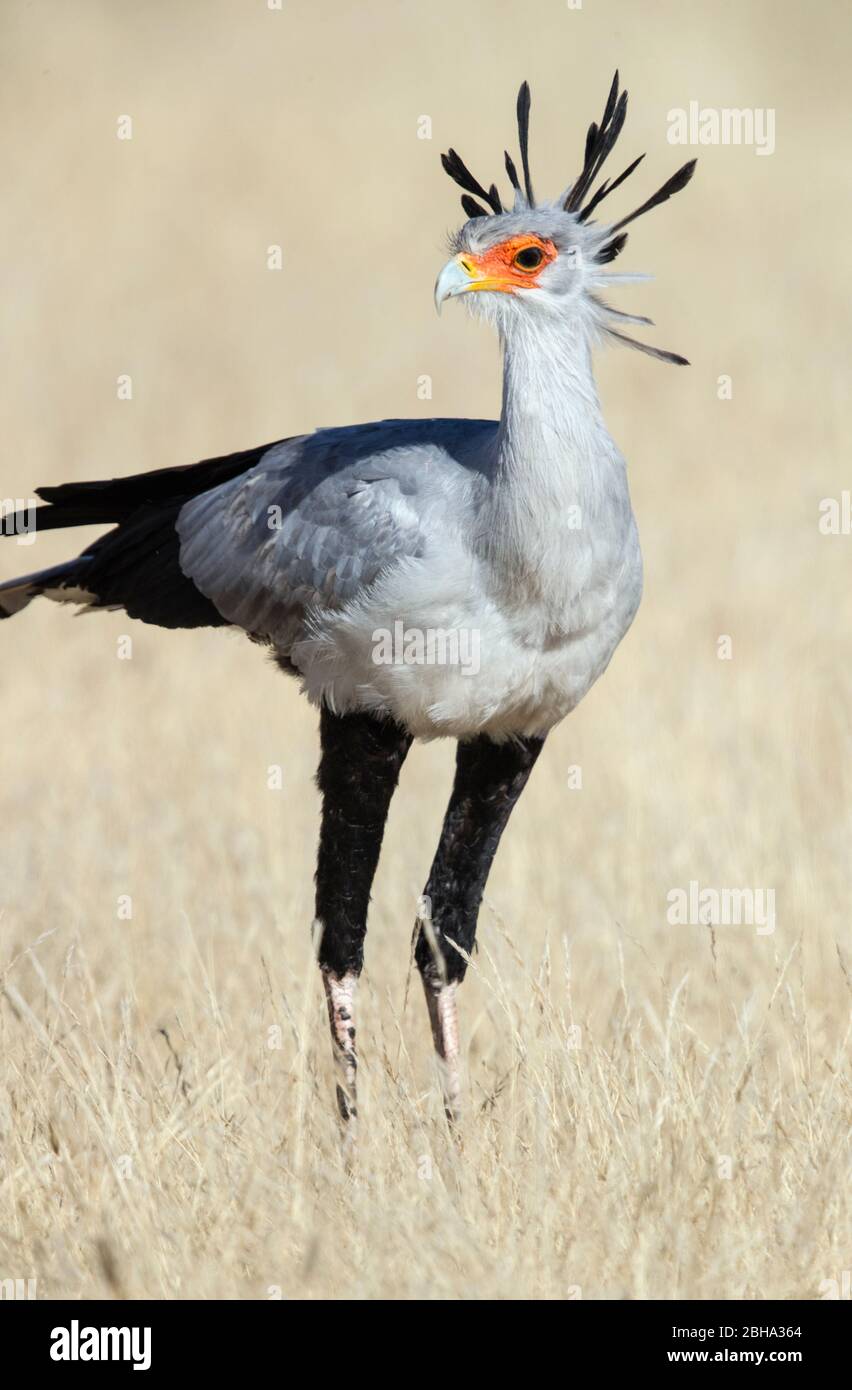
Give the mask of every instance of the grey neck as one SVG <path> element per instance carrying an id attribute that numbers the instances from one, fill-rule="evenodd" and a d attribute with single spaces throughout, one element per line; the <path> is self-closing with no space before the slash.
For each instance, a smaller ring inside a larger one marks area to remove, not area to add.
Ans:
<path id="1" fill-rule="evenodd" d="M 488 508 L 486 548 L 514 584 L 545 569 L 551 575 L 564 573 L 569 552 L 589 535 L 587 524 L 607 505 L 614 489 L 623 485 L 623 465 L 604 424 L 593 374 L 588 327 L 579 310 L 575 318 L 539 315 L 521 323 L 516 315 L 501 337 L 504 355 L 503 406 L 496 441 L 492 497 Z"/>

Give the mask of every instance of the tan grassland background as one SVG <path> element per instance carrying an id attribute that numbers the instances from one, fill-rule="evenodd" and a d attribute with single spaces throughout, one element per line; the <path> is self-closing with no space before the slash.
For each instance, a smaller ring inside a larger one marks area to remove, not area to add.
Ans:
<path id="1" fill-rule="evenodd" d="M 0 628 L 3 731 L 0 824 L 0 1279 L 36 1278 L 39 1298 L 822 1298 L 852 1265 L 848 1212 L 852 537 L 820 534 L 819 502 L 852 486 L 848 442 L 849 188 L 845 121 L 851 13 L 845 4 L 584 0 L 584 4 L 378 0 L 269 8 L 264 0 L 5 0 L 0 8 L 2 497 L 30 497 L 35 485 L 185 463 L 320 426 L 402 415 L 491 415 L 500 407 L 497 345 L 459 311 L 435 318 L 430 291 L 460 209 L 437 156 L 454 143 L 481 179 L 499 179 L 520 79 L 533 86 L 532 159 L 537 188 L 553 195 L 570 180 L 617 65 L 632 99 L 613 174 L 644 148 L 648 159 L 613 201 L 627 213 L 693 152 L 701 158 L 690 190 L 636 224 L 620 268 L 654 271 L 655 283 L 623 289 L 616 303 L 657 320 L 653 341 L 685 353 L 694 365 L 679 371 L 621 351 L 603 356 L 598 372 L 610 427 L 627 457 L 646 561 L 645 604 L 606 677 L 552 739 L 508 830 L 487 891 L 477 956 L 462 995 L 468 1099 L 460 1147 L 446 1135 L 418 983 L 405 995 L 413 909 L 433 852 L 452 774 L 451 745 L 417 746 L 403 774 L 376 883 L 362 995 L 362 1137 L 351 1173 L 338 1152 L 322 996 L 308 945 L 317 814 L 315 714 L 256 647 L 222 632 L 167 633 L 113 614 L 80 617 L 42 602 Z M 689 105 L 776 109 L 776 150 L 672 147 L 666 113 Z M 777 928 L 669 926 L 666 894 L 689 885 L 775 889 Z M 2 578 L 65 558 L 92 536 L 81 532 L 2 544 Z M 133 401 L 117 400 L 116 379 L 132 376 Z M 266 269 L 272 244 L 283 247 L 283 270 Z M 116 138 L 120 116 L 132 117 L 133 140 Z"/>

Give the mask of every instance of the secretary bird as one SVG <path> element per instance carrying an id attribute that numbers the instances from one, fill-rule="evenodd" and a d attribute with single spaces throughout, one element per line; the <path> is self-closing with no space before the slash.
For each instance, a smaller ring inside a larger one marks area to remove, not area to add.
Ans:
<path id="1" fill-rule="evenodd" d="M 415 926 L 415 958 L 424 986 L 448 1117 L 457 1116 L 460 1096 L 457 991 L 470 957 L 485 883 L 504 828 L 551 730 L 574 708 L 605 669 L 638 610 L 643 569 L 623 459 L 604 426 L 592 371 L 592 347 L 605 340 L 627 344 L 666 362 L 685 364 L 684 358 L 628 338 L 622 325 L 651 323 L 612 308 L 599 295 L 612 282 L 647 278 L 604 271 L 625 247 L 628 224 L 687 185 L 695 165 L 690 160 L 633 213 L 609 224 L 590 218 L 641 161 L 591 191 L 624 125 L 628 99 L 615 73 L 600 124 L 590 124 L 581 173 L 556 201 L 540 202 L 533 195 L 528 154 L 530 90 L 525 82 L 516 101 L 522 181 L 508 152 L 504 164 L 515 195 L 506 210 L 494 183 L 484 189 L 453 149 L 441 157 L 444 169 L 461 188 L 466 220 L 435 286 L 435 306 L 457 296 L 496 327 L 505 359 L 500 421 L 461 419 L 394 420 L 321 430 L 219 458 L 108 481 L 75 482 L 38 489 L 35 529 L 114 524 L 76 559 L 0 585 L 0 617 L 11 616 L 37 595 L 97 608 L 122 608 L 132 617 L 167 628 L 234 625 L 263 643 L 319 709 L 321 820 L 316 878 L 315 941 L 328 1007 L 343 1129 L 356 1113 L 355 991 L 362 964 L 369 899 L 391 798 L 412 740 L 448 736 L 458 740 L 454 785 Z M 379 640 L 399 630 L 420 637 L 419 658 L 382 657 Z M 459 661 L 459 637 L 476 637 L 477 661 Z M 28 527 L 30 515 L 18 513 L 3 525 L 10 535 Z"/>

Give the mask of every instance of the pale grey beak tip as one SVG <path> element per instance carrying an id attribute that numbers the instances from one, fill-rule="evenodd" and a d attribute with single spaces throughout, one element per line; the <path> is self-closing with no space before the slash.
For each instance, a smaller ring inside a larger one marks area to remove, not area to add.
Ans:
<path id="1" fill-rule="evenodd" d="M 443 300 L 453 297 L 469 289 L 473 279 L 459 264 L 454 257 L 442 268 L 435 285 L 434 296 L 437 311 L 440 315 Z"/>

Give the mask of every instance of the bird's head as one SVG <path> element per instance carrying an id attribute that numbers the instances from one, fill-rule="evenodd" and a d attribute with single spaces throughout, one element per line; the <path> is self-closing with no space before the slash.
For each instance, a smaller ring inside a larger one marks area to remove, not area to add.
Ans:
<path id="1" fill-rule="evenodd" d="M 502 332 L 540 315 L 561 316 L 573 308 L 584 315 L 592 331 L 626 343 L 663 360 L 685 363 L 679 355 L 636 342 L 614 328 L 613 321 L 648 324 L 651 320 L 621 313 L 605 303 L 596 293 L 616 281 L 648 278 L 640 275 L 615 275 L 605 269 L 620 253 L 627 242 L 626 225 L 682 189 L 692 176 L 696 160 L 689 161 L 634 212 L 612 223 L 592 221 L 591 214 L 635 169 L 644 156 L 639 156 L 614 181 L 604 180 L 594 192 L 592 188 L 623 127 L 627 108 L 627 92 L 619 93 L 619 74 L 615 73 L 600 124 L 592 122 L 587 134 L 582 172 L 554 202 L 537 202 L 533 194 L 528 152 L 530 95 L 528 83 L 522 83 L 516 104 L 523 184 L 510 155 L 505 153 L 506 170 L 514 191 L 512 208 L 504 209 L 495 183 L 486 189 L 475 179 L 453 148 L 441 157 L 444 170 L 465 190 L 461 200 L 468 219 L 452 239 L 453 254 L 438 276 L 434 294 L 438 310 L 445 299 L 463 296 L 468 306 L 494 321 Z"/>

